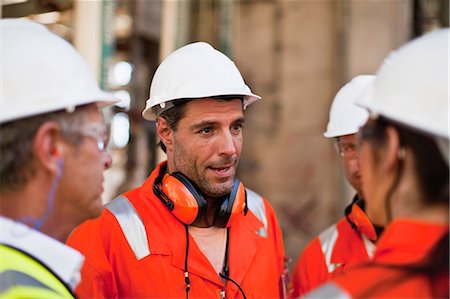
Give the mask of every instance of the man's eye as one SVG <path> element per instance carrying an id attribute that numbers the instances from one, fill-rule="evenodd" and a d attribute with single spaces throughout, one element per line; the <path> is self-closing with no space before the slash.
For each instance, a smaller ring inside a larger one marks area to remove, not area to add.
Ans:
<path id="1" fill-rule="evenodd" d="M 234 125 L 232 128 L 233 131 L 241 131 L 243 126 L 241 125 Z"/>
<path id="2" fill-rule="evenodd" d="M 347 144 L 343 146 L 344 151 L 354 151 L 356 149 L 356 145 L 354 144 Z"/>
<path id="3" fill-rule="evenodd" d="M 208 134 L 212 132 L 212 129 L 208 127 L 206 128 L 204 128 L 200 131 L 203 133 Z"/>

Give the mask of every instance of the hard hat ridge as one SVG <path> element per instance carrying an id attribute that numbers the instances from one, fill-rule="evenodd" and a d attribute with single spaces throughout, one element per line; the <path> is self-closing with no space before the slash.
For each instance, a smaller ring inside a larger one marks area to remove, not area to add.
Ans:
<path id="1" fill-rule="evenodd" d="M 250 89 L 245 83 L 239 71 L 233 61 L 207 43 L 203 42 L 196 42 L 185 46 L 178 49 L 169 55 L 160 65 L 156 71 L 151 84 L 150 91 L 150 95 L 143 113 L 143 117 L 148 120 L 154 120 L 159 112 L 172 108 L 171 101 L 181 99 L 192 99 L 230 95 L 239 95 L 244 96 L 244 105 L 247 106 L 261 98 L 252 93 Z M 159 105 L 158 109 L 154 108 Z"/>

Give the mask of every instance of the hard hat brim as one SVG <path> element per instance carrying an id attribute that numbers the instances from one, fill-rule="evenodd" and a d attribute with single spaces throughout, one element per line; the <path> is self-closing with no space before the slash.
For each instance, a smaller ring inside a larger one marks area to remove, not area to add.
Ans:
<path id="1" fill-rule="evenodd" d="M 150 98 L 147 102 L 147 106 L 142 113 L 143 118 L 149 121 L 155 121 L 159 115 L 156 114 L 156 110 L 154 107 L 156 106 L 149 106 L 150 100 Z M 253 103 L 263 98 L 255 94 L 251 93 L 243 94 L 239 94 L 233 93 L 233 95 L 242 96 L 244 96 L 244 106 L 247 107 L 251 105 Z M 194 98 L 192 99 L 202 99 L 212 97 L 217 97 L 217 95 L 209 95 L 209 96 Z M 178 99 L 170 99 L 170 100 L 163 102 L 165 103 L 176 100 Z M 222 94 L 224 96 L 228 94 Z"/>

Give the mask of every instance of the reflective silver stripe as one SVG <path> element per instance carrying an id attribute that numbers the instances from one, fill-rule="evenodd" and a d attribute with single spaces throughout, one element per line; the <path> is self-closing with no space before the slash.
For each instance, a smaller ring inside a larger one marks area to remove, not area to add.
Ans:
<path id="1" fill-rule="evenodd" d="M 130 246 L 134 253 L 137 260 L 139 260 L 149 255 L 150 255 L 150 251 L 146 234 L 146 231 L 142 220 L 136 211 L 134 207 L 127 198 L 123 196 L 119 196 L 104 206 L 116 217 L 116 218 Z"/>
<path id="2" fill-rule="evenodd" d="M 331 283 L 327 283 L 322 286 L 307 294 L 303 297 L 301 298 L 308 299 L 315 299 L 313 298 L 321 299 L 325 298 L 344 299 L 351 299 L 352 297 L 346 292 L 338 286 L 335 284 Z"/>
<path id="3" fill-rule="evenodd" d="M 246 187 L 247 197 L 247 202 L 249 210 L 265 225 L 257 231 L 257 235 L 258 234 L 263 237 L 267 237 L 267 232 L 268 224 L 264 203 L 262 197 L 258 194 L 251 190 L 247 188 Z"/>
<path id="4" fill-rule="evenodd" d="M 338 236 L 338 232 L 336 226 L 337 225 L 332 225 L 319 235 L 319 239 L 321 244 L 321 247 L 329 273 L 333 272 L 339 265 L 340 264 L 335 264 L 331 263 L 331 258 L 336 241 Z"/>
<path id="5" fill-rule="evenodd" d="M 13 287 L 34 287 L 38 288 L 45 289 L 55 292 L 55 291 L 33 277 L 25 273 L 17 271 L 12 270 L 8 270 L 0 273 L 0 294 L 6 292 Z"/>
<path id="6" fill-rule="evenodd" d="M 360 234 L 363 240 L 365 247 L 367 253 L 370 259 L 372 259 L 376 248 L 374 243 L 363 234 Z"/>

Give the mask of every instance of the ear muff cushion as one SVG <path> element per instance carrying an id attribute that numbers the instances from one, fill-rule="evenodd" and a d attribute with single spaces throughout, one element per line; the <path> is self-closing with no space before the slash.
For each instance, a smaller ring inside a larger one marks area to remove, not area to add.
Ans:
<path id="1" fill-rule="evenodd" d="M 374 241 L 377 239 L 377 234 L 375 229 L 374 226 L 365 213 L 360 207 L 358 204 L 353 204 L 352 203 L 350 212 L 346 215 L 349 220 L 356 226 L 356 230 L 363 234 L 371 240 Z"/>
<path id="2" fill-rule="evenodd" d="M 167 174 L 163 177 L 161 189 L 173 203 L 174 205 L 172 212 L 178 219 L 187 225 L 194 223 L 199 218 L 202 216 L 206 209 L 206 202 L 202 195 L 197 191 L 193 183 L 181 173 L 177 172 L 171 174 Z"/>
<path id="3" fill-rule="evenodd" d="M 231 221 L 234 215 L 241 213 L 244 209 L 246 205 L 246 199 L 245 188 L 241 182 L 235 178 L 232 190 L 227 198 L 225 198 L 216 214 L 214 222 L 214 226 L 219 227 L 227 227 Z"/>

